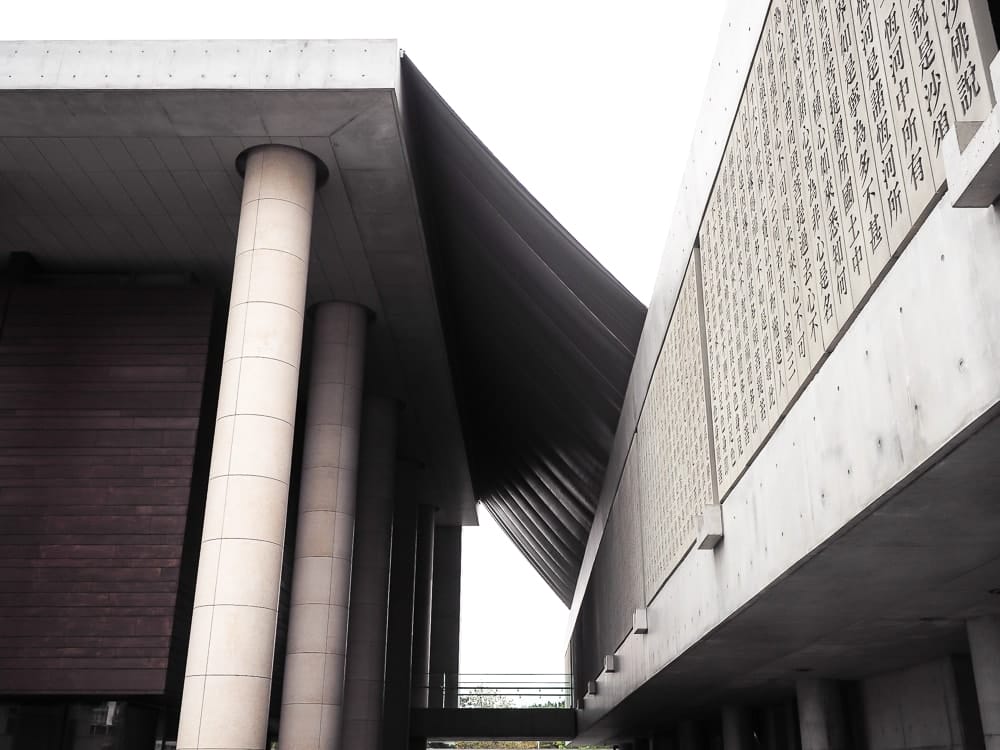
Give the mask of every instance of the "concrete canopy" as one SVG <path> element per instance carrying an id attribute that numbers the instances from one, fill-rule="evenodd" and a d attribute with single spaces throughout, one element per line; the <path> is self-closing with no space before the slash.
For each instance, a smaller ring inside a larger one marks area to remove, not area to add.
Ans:
<path id="1" fill-rule="evenodd" d="M 235 159 L 246 148 L 263 143 L 285 143 L 306 149 L 323 161 L 331 175 L 316 195 L 307 304 L 333 299 L 362 304 L 374 312 L 369 354 L 370 390 L 397 398 L 407 406 L 401 419 L 401 454 L 425 466 L 417 493 L 440 506 L 445 523 L 475 523 L 474 501 L 437 305 L 396 106 L 399 57 L 395 41 L 0 42 L 4 73 L 0 78 L 0 265 L 14 251 L 29 251 L 46 273 L 188 274 L 227 293 L 230 285 L 242 186 Z"/>
<path id="2" fill-rule="evenodd" d="M 568 603 L 572 595 L 646 309 L 582 248 L 492 156 L 398 50 L 394 40 L 239 41 L 0 42 L 0 265 L 15 251 L 28 251 L 46 273 L 184 274 L 226 292 L 230 284 L 242 186 L 235 159 L 246 148 L 269 142 L 303 147 L 321 159 L 331 173 L 316 195 L 307 304 L 334 299 L 364 305 L 375 313 L 369 341 L 368 389 L 403 401 L 399 454 L 421 468 L 414 500 L 439 506 L 438 524 L 475 524 L 475 500 L 482 500 L 550 586 Z"/>

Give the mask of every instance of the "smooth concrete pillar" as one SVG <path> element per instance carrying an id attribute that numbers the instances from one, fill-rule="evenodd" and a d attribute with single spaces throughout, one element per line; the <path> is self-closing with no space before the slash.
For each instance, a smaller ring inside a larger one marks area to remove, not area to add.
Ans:
<path id="1" fill-rule="evenodd" d="M 428 707 L 428 687 L 430 675 L 430 641 L 431 633 L 434 571 L 435 521 L 436 508 L 430 505 L 421 504 L 417 512 L 417 540 L 414 594 L 412 675 L 412 692 L 411 703 L 412 707 Z"/>
<path id="2" fill-rule="evenodd" d="M 397 402 L 392 399 L 368 396 L 365 400 L 362 421 L 361 448 L 349 619 L 344 704 L 344 718 L 341 747 L 353 750 L 378 750 L 381 745 L 386 656 L 387 615 L 396 451 Z"/>
<path id="3" fill-rule="evenodd" d="M 267 145 L 248 152 L 204 521 L 178 733 L 177 750 L 208 748 L 263 749 L 266 738 L 293 439 L 316 170 L 314 157 L 292 147 Z"/>
<path id="4" fill-rule="evenodd" d="M 701 745 L 698 727 L 695 721 L 689 719 L 681 721 L 678 725 L 677 730 L 677 744 L 678 750 L 700 750 Z"/>
<path id="5" fill-rule="evenodd" d="M 417 566 L 413 589 L 413 676 L 411 682 L 413 693 L 410 701 L 412 708 L 427 708 L 428 692 L 431 664 L 431 619 L 433 611 L 434 577 L 434 519 L 437 509 L 432 505 L 421 505 L 417 510 Z"/>
<path id="6" fill-rule="evenodd" d="M 354 303 L 328 302 L 317 306 L 314 313 L 313 342 L 306 409 L 297 532 L 293 562 L 288 634 L 279 733 L 280 750 L 333 750 L 341 735 L 351 569 L 354 535 L 367 311 Z"/>
<path id="7" fill-rule="evenodd" d="M 763 739 L 762 746 L 768 750 L 798 750 L 797 738 L 799 733 L 797 720 L 794 715 L 794 709 L 789 701 L 768 705 L 763 711 Z"/>
<path id="8" fill-rule="evenodd" d="M 785 744 L 788 750 L 801 750 L 801 734 L 799 726 L 797 703 L 797 699 L 791 699 L 784 702 L 783 709 Z"/>
<path id="9" fill-rule="evenodd" d="M 745 708 L 737 706 L 725 706 L 722 711 L 722 723 L 723 745 L 724 750 L 750 750 L 754 745 L 749 713 Z"/>
<path id="10" fill-rule="evenodd" d="M 1000 750 L 1000 617 L 983 617 L 967 621 L 967 633 L 970 647 L 973 670 L 986 750 Z"/>
<path id="11" fill-rule="evenodd" d="M 430 707 L 458 708 L 459 641 L 460 635 L 462 538 L 462 527 L 439 527 L 435 529 L 434 548 L 430 656 L 430 673 L 432 677 L 428 703 Z"/>
<path id="12" fill-rule="evenodd" d="M 835 680 L 819 679 L 801 679 L 796 682 L 796 687 L 801 745 L 803 750 L 850 750 L 850 737 L 847 727 L 839 683 Z"/>
<path id="13" fill-rule="evenodd" d="M 416 560 L 416 506 L 412 500 L 412 494 L 418 483 L 419 469 L 410 462 L 400 462 L 397 466 L 396 497 L 394 502 L 387 630 L 385 684 L 383 705 L 382 750 L 398 750 L 408 743 L 409 731 L 412 669 L 413 609 Z"/>

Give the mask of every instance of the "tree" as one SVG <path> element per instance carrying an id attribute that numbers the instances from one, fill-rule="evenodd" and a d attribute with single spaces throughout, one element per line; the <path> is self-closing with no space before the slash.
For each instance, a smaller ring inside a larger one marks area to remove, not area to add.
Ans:
<path id="1" fill-rule="evenodd" d="M 491 709 L 506 708 L 512 708 L 514 704 L 510 696 L 498 693 L 498 688 L 475 687 L 462 691 L 459 696 L 459 708 L 487 708 Z"/>

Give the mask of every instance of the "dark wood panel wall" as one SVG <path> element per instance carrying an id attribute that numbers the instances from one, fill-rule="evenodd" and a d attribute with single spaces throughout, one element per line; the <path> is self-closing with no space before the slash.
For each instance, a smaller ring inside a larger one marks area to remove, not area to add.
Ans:
<path id="1" fill-rule="evenodd" d="M 211 291 L 190 287 L 155 288 L 136 286 L 87 289 L 26 283 L 0 293 L 0 480 L 0 694 L 155 694 L 165 692 L 175 624 L 191 610 L 177 602 L 209 343 L 213 305 Z"/>

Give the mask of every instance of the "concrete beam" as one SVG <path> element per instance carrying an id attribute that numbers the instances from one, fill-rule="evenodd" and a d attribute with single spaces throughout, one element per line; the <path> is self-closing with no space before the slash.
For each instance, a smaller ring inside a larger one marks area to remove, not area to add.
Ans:
<path id="1" fill-rule="evenodd" d="M 576 712 L 572 709 L 485 709 L 469 708 L 455 709 L 413 708 L 410 721 L 411 735 L 451 740 L 570 740 L 576 736 Z"/>

